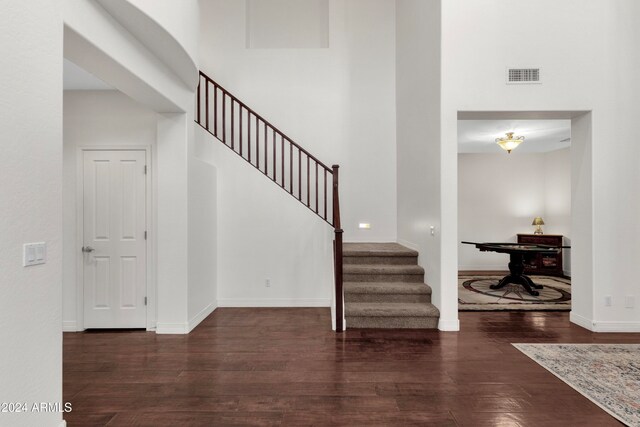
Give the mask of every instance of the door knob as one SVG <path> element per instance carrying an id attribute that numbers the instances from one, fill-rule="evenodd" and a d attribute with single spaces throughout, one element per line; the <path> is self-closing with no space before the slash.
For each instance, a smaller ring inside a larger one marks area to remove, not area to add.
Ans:
<path id="1" fill-rule="evenodd" d="M 88 253 L 95 251 L 93 250 L 95 249 L 90 246 L 83 246 L 82 249 L 83 252 Z"/>

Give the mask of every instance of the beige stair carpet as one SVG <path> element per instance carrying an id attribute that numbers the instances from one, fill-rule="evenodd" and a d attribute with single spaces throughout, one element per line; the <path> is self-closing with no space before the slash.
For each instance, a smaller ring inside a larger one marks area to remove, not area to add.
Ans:
<path id="1" fill-rule="evenodd" d="M 431 302 L 431 288 L 424 283 L 424 269 L 417 264 L 418 252 L 395 243 L 345 243 L 343 250 L 345 307 L 346 328 L 437 328 L 439 317 L 439 311 Z"/>

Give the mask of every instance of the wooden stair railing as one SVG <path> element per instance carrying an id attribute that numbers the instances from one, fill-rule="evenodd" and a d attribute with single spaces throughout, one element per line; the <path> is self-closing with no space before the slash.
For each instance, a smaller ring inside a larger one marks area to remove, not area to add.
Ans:
<path id="1" fill-rule="evenodd" d="M 328 224 L 334 228 L 334 259 L 336 310 L 336 332 L 344 331 L 343 318 L 343 285 L 342 232 L 340 219 L 339 198 L 338 164 L 330 168 L 316 158 L 286 135 L 201 71 L 197 93 L 196 122 L 208 132 L 266 176 Z M 333 184 L 328 186 L 329 179 Z"/>

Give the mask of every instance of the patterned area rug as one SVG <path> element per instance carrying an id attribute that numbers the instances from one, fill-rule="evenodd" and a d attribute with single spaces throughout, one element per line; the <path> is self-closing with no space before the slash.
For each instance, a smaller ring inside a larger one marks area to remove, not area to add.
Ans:
<path id="1" fill-rule="evenodd" d="M 628 426 L 640 427 L 640 345 L 632 344 L 512 344 L 518 349 L 607 412 Z"/>
<path id="2" fill-rule="evenodd" d="M 540 296 L 533 296 L 527 293 L 522 286 L 511 284 L 496 290 L 491 289 L 490 285 L 497 284 L 503 276 L 459 276 L 459 311 L 569 311 L 571 307 L 571 280 L 566 278 L 543 276 L 531 276 L 534 282 L 545 287 L 539 290 Z"/>

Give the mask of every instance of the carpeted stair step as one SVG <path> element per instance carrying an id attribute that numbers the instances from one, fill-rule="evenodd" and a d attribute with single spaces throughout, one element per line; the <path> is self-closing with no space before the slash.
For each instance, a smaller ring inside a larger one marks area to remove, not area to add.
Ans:
<path id="1" fill-rule="evenodd" d="M 370 302 L 380 302 L 399 303 L 403 302 L 410 303 L 431 303 L 431 289 L 427 284 L 421 283 L 393 282 L 344 282 L 345 303 Z"/>
<path id="2" fill-rule="evenodd" d="M 439 310 L 431 304 L 431 288 L 424 283 L 424 269 L 418 265 L 418 252 L 395 243 L 345 243 L 343 250 L 343 266 L 345 315 L 347 328 L 408 328 L 429 329 L 438 328 Z"/>
<path id="3" fill-rule="evenodd" d="M 424 269 L 417 265 L 378 265 L 348 264 L 343 267 L 344 282 L 411 282 L 424 283 Z"/>
<path id="4" fill-rule="evenodd" d="M 429 303 L 372 303 L 362 302 L 360 303 L 351 303 L 345 306 L 345 315 L 347 328 L 426 328 L 430 329 L 437 328 L 439 316 L 439 311 L 436 307 Z"/>
<path id="5" fill-rule="evenodd" d="M 343 249 L 343 254 L 344 264 L 373 264 L 408 265 L 417 264 L 418 252 L 407 248 L 396 243 L 345 243 Z"/>

